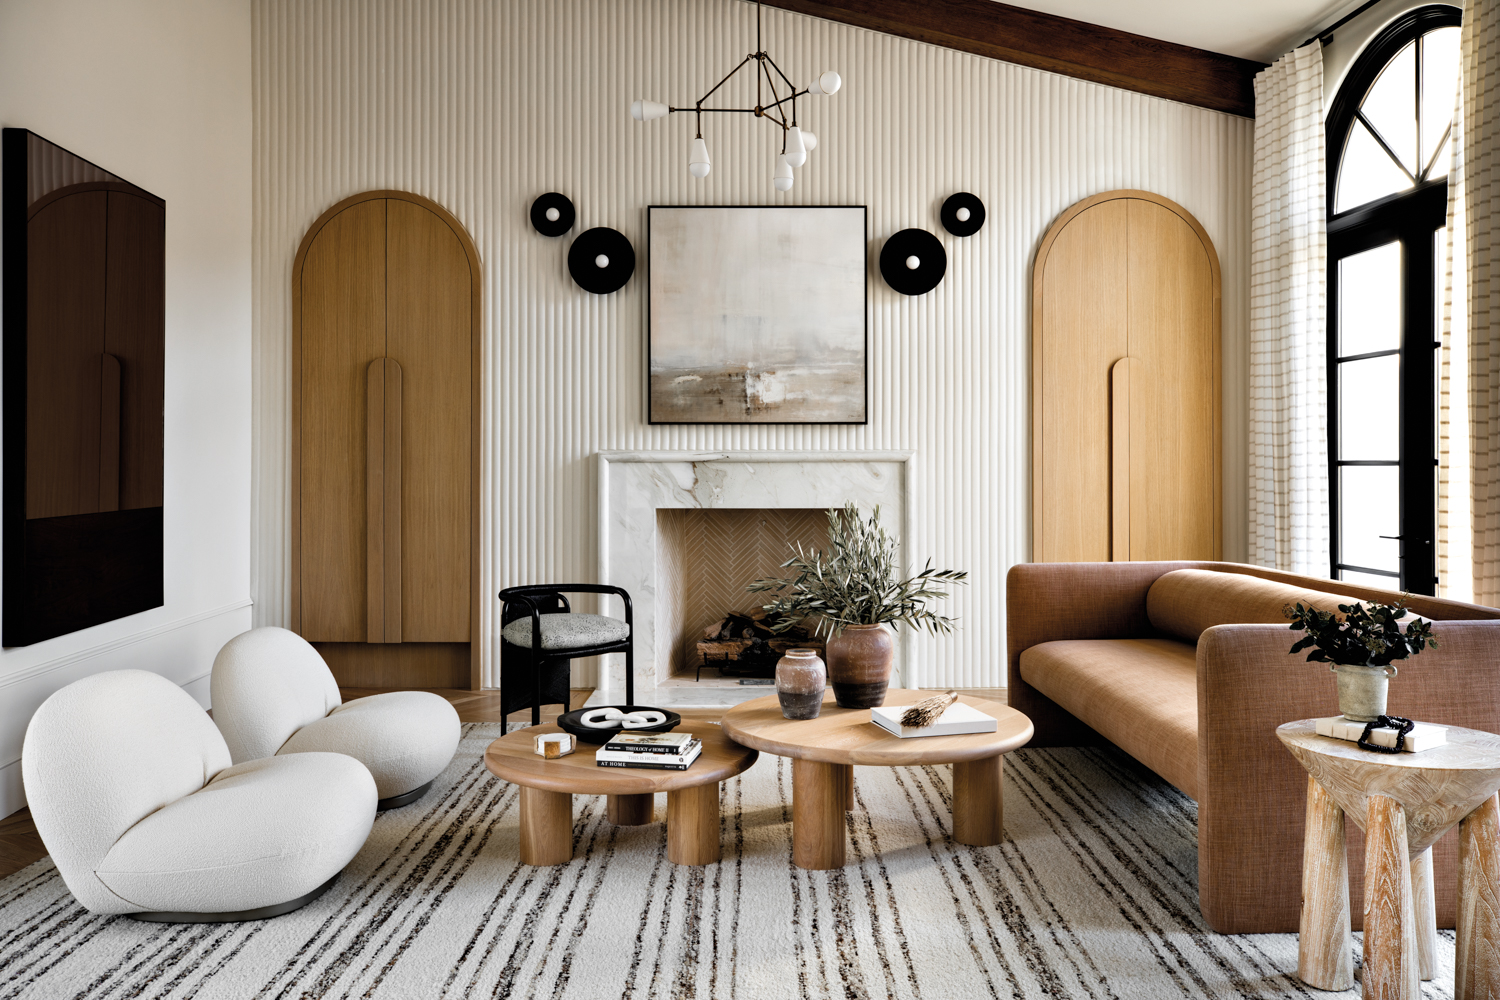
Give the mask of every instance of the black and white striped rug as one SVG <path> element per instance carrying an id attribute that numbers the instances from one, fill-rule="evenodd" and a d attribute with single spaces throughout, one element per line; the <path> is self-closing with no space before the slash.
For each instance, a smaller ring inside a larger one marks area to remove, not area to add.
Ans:
<path id="1" fill-rule="evenodd" d="M 499 725 L 469 725 L 455 761 L 421 802 L 379 816 L 368 845 L 328 893 L 304 909 L 273 920 L 229 925 L 164 925 L 91 915 L 76 905 L 47 859 L 0 882 L 0 1000 L 19 998 L 341 998 L 722 998 L 726 1000 L 1065 997 L 1071 998 L 1328 997 L 1296 981 L 1295 935 L 1222 936 L 1204 927 L 1196 902 L 1195 805 L 1112 753 L 1087 750 L 1020 751 L 1006 767 L 1007 842 L 996 848 L 957 847 L 947 840 L 950 786 L 948 768 L 857 768 L 848 867 L 833 873 L 799 871 L 790 862 L 790 762 L 764 754 L 755 768 L 722 786 L 724 861 L 701 869 L 667 863 L 663 825 L 618 829 L 606 823 L 603 798 L 575 796 L 575 861 L 562 867 L 530 868 L 518 864 L 517 788 L 487 774 L 480 757 Z M 1452 935 L 1447 932 L 1440 980 L 1423 986 L 1428 997 L 1451 996 Z"/>

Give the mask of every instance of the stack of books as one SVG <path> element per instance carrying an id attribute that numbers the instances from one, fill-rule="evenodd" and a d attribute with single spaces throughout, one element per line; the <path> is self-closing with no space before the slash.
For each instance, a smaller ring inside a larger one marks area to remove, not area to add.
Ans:
<path id="1" fill-rule="evenodd" d="M 1417 753 L 1447 744 L 1448 727 L 1418 722 L 1406 736 L 1403 744 L 1404 752 Z M 1355 742 L 1361 738 L 1366 723 L 1349 721 L 1341 716 L 1315 719 L 1316 732 L 1320 735 Z M 1378 728 L 1371 731 L 1370 742 L 1379 746 L 1394 748 L 1396 744 L 1397 731 L 1387 728 Z"/>
<path id="2" fill-rule="evenodd" d="M 689 733 L 639 733 L 623 732 L 613 737 L 595 753 L 596 765 L 603 767 L 618 767 L 675 770 L 685 770 L 698 758 L 702 748 L 701 741 Z"/>

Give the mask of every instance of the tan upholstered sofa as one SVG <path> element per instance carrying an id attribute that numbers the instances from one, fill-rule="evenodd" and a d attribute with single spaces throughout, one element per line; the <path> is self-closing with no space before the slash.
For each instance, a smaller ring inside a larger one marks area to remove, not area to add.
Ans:
<path id="1" fill-rule="evenodd" d="M 1192 562 L 1017 564 L 1007 576 L 1008 701 L 1034 721 L 1034 747 L 1115 744 L 1198 802 L 1200 907 L 1208 924 L 1222 933 L 1294 932 L 1298 925 L 1306 774 L 1275 738 L 1275 726 L 1290 720 L 1338 714 L 1334 678 L 1326 666 L 1287 652 L 1294 639 L 1280 609 L 1298 599 L 1332 610 L 1340 598 L 1392 602 L 1399 593 L 1230 563 Z M 1500 610 L 1414 595 L 1409 601 L 1414 612 L 1433 620 L 1440 647 L 1399 663 L 1400 674 L 1390 685 L 1390 713 L 1500 733 Z M 1451 833 L 1434 848 L 1438 926 L 1453 927 L 1457 842 Z M 1360 927 L 1363 845 L 1359 827 L 1349 825 L 1352 914 Z"/>

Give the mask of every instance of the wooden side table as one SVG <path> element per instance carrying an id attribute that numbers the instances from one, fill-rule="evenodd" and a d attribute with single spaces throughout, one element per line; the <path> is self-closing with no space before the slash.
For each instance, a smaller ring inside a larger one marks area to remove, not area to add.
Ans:
<path id="1" fill-rule="evenodd" d="M 496 776 L 520 785 L 520 859 L 525 864 L 539 866 L 565 864 L 573 858 L 572 794 L 606 794 L 608 818 L 615 825 L 641 825 L 653 822 L 653 797 L 656 792 L 667 792 L 668 860 L 680 865 L 705 865 L 721 860 L 718 783 L 748 769 L 757 760 L 758 752 L 730 741 L 710 716 L 685 713 L 680 731 L 692 733 L 703 741 L 703 750 L 691 767 L 683 771 L 600 767 L 594 760 L 596 745 L 581 743 L 575 753 L 548 761 L 534 753 L 534 735 L 563 731 L 556 725 L 533 726 L 510 733 L 492 742 L 485 752 L 485 765 Z"/>
<path id="2" fill-rule="evenodd" d="M 1034 730 L 1028 717 L 998 702 L 960 695 L 960 701 L 997 718 L 997 732 L 900 739 L 870 721 L 870 709 L 839 709 L 828 691 L 817 720 L 786 720 L 775 695 L 744 702 L 723 715 L 724 732 L 738 743 L 793 760 L 793 861 L 800 868 L 818 870 L 842 868 L 846 855 L 845 811 L 853 804 L 852 765 L 953 765 L 953 840 L 978 847 L 999 844 L 1003 838 L 1002 755 L 1028 742 Z M 933 693 L 894 689 L 887 692 L 885 705 L 912 705 Z"/>
<path id="3" fill-rule="evenodd" d="M 1451 726 L 1448 745 L 1419 753 L 1386 755 L 1360 749 L 1355 743 L 1316 735 L 1314 719 L 1280 725 L 1276 735 L 1309 773 L 1303 868 L 1303 903 L 1299 939 L 1299 979 L 1320 990 L 1346 990 L 1353 984 L 1344 816 L 1349 816 L 1366 831 L 1365 906 L 1362 990 L 1364 998 L 1420 1000 L 1420 981 L 1434 976 L 1436 942 L 1431 845 L 1456 824 L 1461 831 L 1455 996 L 1462 1000 L 1500 996 L 1500 803 L 1500 736 Z"/>

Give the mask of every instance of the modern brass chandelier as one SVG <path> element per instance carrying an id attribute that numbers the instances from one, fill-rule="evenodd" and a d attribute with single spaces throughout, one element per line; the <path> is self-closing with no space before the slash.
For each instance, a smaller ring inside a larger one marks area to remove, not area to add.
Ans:
<path id="1" fill-rule="evenodd" d="M 799 91 L 762 46 L 761 0 L 756 0 L 756 51 L 748 55 L 691 107 L 676 107 L 654 101 L 636 100 L 631 104 L 631 115 L 637 122 L 653 121 L 676 111 L 695 114 L 696 134 L 690 146 L 689 171 L 695 178 L 706 178 L 710 171 L 711 162 L 702 131 L 702 114 L 745 113 L 765 120 L 783 130 L 781 148 L 776 158 L 773 182 L 776 191 L 785 192 L 793 186 L 793 168 L 802 166 L 818 142 L 816 135 L 799 127 L 797 117 L 797 99 L 809 95 L 831 96 L 839 90 L 842 80 L 837 72 L 829 70 Z M 756 76 L 756 104 L 746 108 L 704 107 L 705 103 L 733 77 L 753 62 Z"/>

